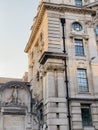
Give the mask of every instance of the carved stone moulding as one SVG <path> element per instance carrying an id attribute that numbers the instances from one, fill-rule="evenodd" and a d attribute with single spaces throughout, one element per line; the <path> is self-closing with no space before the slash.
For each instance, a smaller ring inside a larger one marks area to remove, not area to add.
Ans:
<path id="1" fill-rule="evenodd" d="M 58 59 L 65 60 L 63 59 L 68 58 L 67 53 L 66 54 L 62 53 L 50 52 L 44 52 L 39 61 L 40 63 L 40 64 L 44 65 L 42 64 L 46 64 L 45 63 L 49 58 L 54 59 Z"/>
<path id="2" fill-rule="evenodd" d="M 12 81 L 8 82 L 1 86 L 0 91 L 0 108 L 6 112 L 6 109 L 9 114 L 11 111 L 17 113 L 17 112 L 20 113 L 18 112 L 22 113 L 21 112 L 25 113 L 24 110 L 26 111 L 27 110 L 28 112 L 31 111 L 31 107 L 32 97 L 30 89 L 26 83 L 17 81 Z"/>
<path id="3" fill-rule="evenodd" d="M 64 4 L 59 4 L 47 3 L 43 3 L 45 8 L 51 10 L 56 10 L 62 12 L 67 12 L 65 11 L 70 12 L 76 12 L 77 13 L 78 11 L 79 14 L 84 13 L 89 14 L 96 15 L 96 11 L 95 10 L 87 9 L 89 8 L 84 8 L 73 6 L 68 5 Z"/>
<path id="4" fill-rule="evenodd" d="M 44 67 L 44 71 L 64 71 L 64 65 L 62 65 L 64 64 L 60 65 L 55 64 L 47 63 L 46 64 Z"/>
<path id="5" fill-rule="evenodd" d="M 89 35 L 85 34 L 86 33 L 79 34 L 72 32 L 70 34 L 70 38 L 76 38 L 74 37 L 84 38 L 82 39 L 88 40 L 89 39 Z"/>
<path id="6" fill-rule="evenodd" d="M 13 107 L 9 106 L 11 107 L 2 107 L 0 110 L 3 115 L 26 115 L 26 111 L 28 110 L 24 107 Z"/>

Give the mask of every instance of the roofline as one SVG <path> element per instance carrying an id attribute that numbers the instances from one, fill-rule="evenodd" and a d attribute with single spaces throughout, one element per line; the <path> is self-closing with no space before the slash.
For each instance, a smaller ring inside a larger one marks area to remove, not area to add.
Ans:
<path id="1" fill-rule="evenodd" d="M 45 11 L 45 9 L 49 9 L 49 8 L 61 10 L 59 11 L 63 10 L 62 11 L 66 10 L 65 11 L 77 10 L 79 13 L 79 11 L 83 11 L 83 12 L 91 14 L 91 15 L 95 13 L 95 10 L 85 8 L 81 7 L 74 6 L 72 5 L 62 4 L 58 4 L 46 2 L 42 2 L 44 3 L 41 3 L 40 7 L 39 5 L 39 10 L 36 17 L 35 21 L 33 25 L 32 31 L 28 42 L 24 50 L 24 52 L 26 52 L 27 53 L 33 41 L 34 37 L 36 34 L 42 20 L 42 19 L 41 15 L 42 17 Z"/>
<path id="2" fill-rule="evenodd" d="M 84 7 L 88 7 L 95 6 L 97 4 L 98 6 L 98 1 L 94 1 L 96 2 L 88 3 L 89 4 L 82 6 Z"/>

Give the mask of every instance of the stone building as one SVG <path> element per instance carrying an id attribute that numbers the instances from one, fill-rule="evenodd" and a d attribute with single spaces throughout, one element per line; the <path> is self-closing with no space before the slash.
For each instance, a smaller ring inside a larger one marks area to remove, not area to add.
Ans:
<path id="1" fill-rule="evenodd" d="M 98 130 L 98 66 L 98 0 L 41 0 L 38 9 L 37 14 L 34 20 L 33 26 L 31 28 L 32 31 L 28 42 L 26 46 L 25 51 L 28 55 L 28 73 L 23 77 L 24 81 L 16 81 L 18 80 L 9 81 L 9 80 L 0 85 L 0 130 Z M 0 84 L 2 81 L 0 79 Z"/>
<path id="2" fill-rule="evenodd" d="M 32 119 L 31 115 L 32 111 L 32 101 L 33 101 L 30 89 L 30 86 L 28 82 L 23 81 L 24 78 L 26 80 L 27 80 L 26 75 L 26 73 L 23 79 L 1 78 L 0 79 L 0 130 L 32 130 L 33 126 L 32 125 Z"/>
<path id="3" fill-rule="evenodd" d="M 31 85 L 32 94 L 36 101 L 36 109 L 38 113 L 39 118 L 38 127 L 36 122 L 33 122 L 33 130 L 39 129 L 43 129 L 52 130 L 98 130 L 98 0 L 40 0 L 40 5 L 39 5 L 36 17 L 35 16 L 33 25 L 31 29 L 32 31 L 28 42 L 26 46 L 25 51 L 28 55 L 28 79 Z"/>

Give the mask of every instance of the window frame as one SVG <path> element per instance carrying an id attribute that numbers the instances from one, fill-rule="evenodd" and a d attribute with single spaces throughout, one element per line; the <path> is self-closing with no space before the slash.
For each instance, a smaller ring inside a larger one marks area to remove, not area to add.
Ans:
<path id="1" fill-rule="evenodd" d="M 75 55 L 78 56 L 85 56 L 84 49 L 83 39 L 75 38 L 74 39 L 75 52 Z M 79 41 L 79 42 L 78 43 L 78 41 Z"/>
<path id="2" fill-rule="evenodd" d="M 82 25 L 80 24 L 81 23 L 76 21 L 72 23 L 72 30 L 77 32 L 81 32 L 83 29 Z"/>
<path id="3" fill-rule="evenodd" d="M 98 37 L 98 26 L 97 24 L 95 31 L 96 29 L 96 34 Z"/>
<path id="4" fill-rule="evenodd" d="M 83 5 L 83 1 L 81 0 L 75 0 L 75 6 L 81 7 Z"/>
<path id="5" fill-rule="evenodd" d="M 77 68 L 77 80 L 79 93 L 88 93 L 89 91 L 88 81 L 87 74 L 87 70 L 83 68 Z M 82 87 L 83 83 L 85 83 L 85 86 L 83 86 Z M 78 71 L 82 70 L 81 71 L 81 72 Z M 78 74 L 81 73 L 81 75 Z M 84 72 L 83 73 L 83 71 L 84 71 Z M 81 83 L 81 81 L 82 81 L 82 82 Z M 81 85 L 81 86 L 80 86 L 80 85 Z"/>
<path id="6" fill-rule="evenodd" d="M 81 107 L 81 112 L 82 124 L 84 127 L 87 126 L 92 126 L 92 117 L 91 108 L 91 104 L 83 104 L 82 102 Z M 85 113 L 83 113 L 84 110 Z M 87 114 L 88 112 L 88 116 Z M 88 119 L 87 120 L 87 118 L 88 118 Z"/>

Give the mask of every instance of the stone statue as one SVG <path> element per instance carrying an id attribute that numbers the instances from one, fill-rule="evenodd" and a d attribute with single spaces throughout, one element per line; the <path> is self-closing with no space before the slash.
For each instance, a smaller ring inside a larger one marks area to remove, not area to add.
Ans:
<path id="1" fill-rule="evenodd" d="M 13 90 L 11 97 L 12 97 L 12 101 L 10 102 L 17 104 L 18 102 L 18 89 L 15 85 L 15 88 Z"/>

